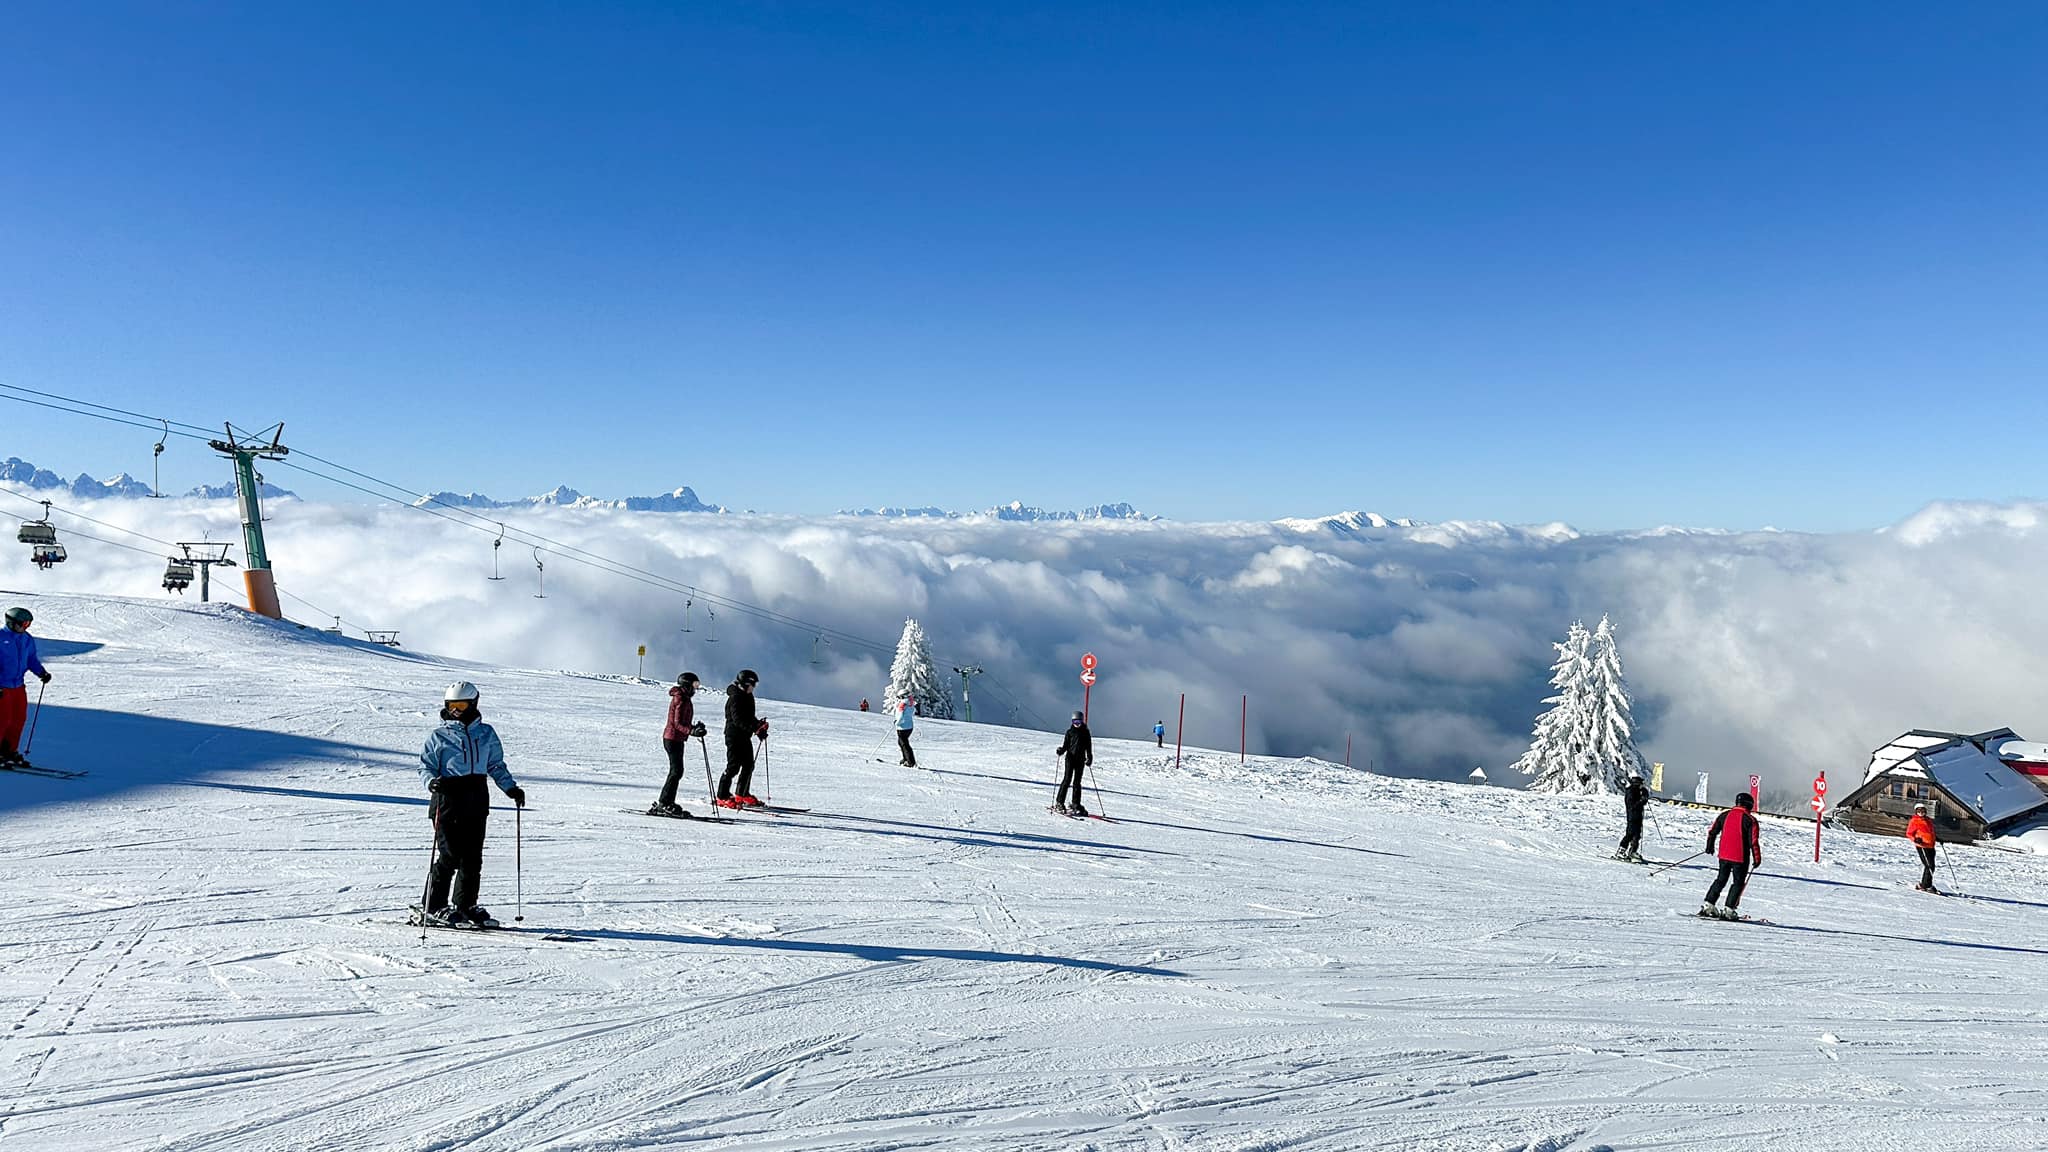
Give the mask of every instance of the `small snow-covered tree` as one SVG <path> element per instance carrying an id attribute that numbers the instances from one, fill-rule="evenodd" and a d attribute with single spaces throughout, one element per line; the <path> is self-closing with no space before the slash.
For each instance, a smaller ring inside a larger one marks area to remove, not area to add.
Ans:
<path id="1" fill-rule="evenodd" d="M 1632 770 L 1648 776 L 1648 763 L 1635 744 L 1631 697 L 1628 691 L 1615 638 L 1615 628 L 1604 614 L 1592 635 L 1589 696 L 1591 728 L 1590 769 L 1594 778 L 1614 790 L 1620 790 Z"/>
<path id="2" fill-rule="evenodd" d="M 953 719 L 953 711 L 949 688 L 936 669 L 924 631 L 916 619 L 907 619 L 892 666 L 889 685 L 884 695 L 884 712 L 895 714 L 899 701 L 907 698 L 914 701 L 916 715 L 928 718 Z"/>
<path id="3" fill-rule="evenodd" d="M 1543 701 L 1551 707 L 1536 720 L 1530 747 L 1514 764 L 1512 769 L 1535 777 L 1528 790 L 1540 792 L 1600 792 L 1590 767 L 1593 730 L 1590 699 L 1592 683 L 1592 636 L 1580 621 L 1572 622 L 1565 641 L 1553 645 L 1557 655 L 1549 682 L 1556 693 Z"/>

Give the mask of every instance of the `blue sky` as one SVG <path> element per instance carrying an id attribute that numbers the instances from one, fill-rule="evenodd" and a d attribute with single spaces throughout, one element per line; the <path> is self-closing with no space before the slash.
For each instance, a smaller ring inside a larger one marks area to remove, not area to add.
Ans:
<path id="1" fill-rule="evenodd" d="M 1831 529 L 1877 526 L 1936 498 L 2012 499 L 2042 492 L 2019 439 L 2046 416 L 2047 9 L 2037 5 L 1764 4 L 1124 5 L 810 5 L 13 5 L 0 50 L 0 380 L 196 420 L 288 421 L 289 441 L 408 484 L 526 495 L 564 481 L 612 497 L 690 484 L 709 500 L 792 513 L 880 503 L 1129 502 L 1177 518 L 1271 517 L 1360 507 L 1427 518 Z M 148 472 L 148 437 L 5 404 L 0 449 L 62 470 Z M 166 487 L 227 478 L 223 467 L 188 450 L 166 456 Z"/>

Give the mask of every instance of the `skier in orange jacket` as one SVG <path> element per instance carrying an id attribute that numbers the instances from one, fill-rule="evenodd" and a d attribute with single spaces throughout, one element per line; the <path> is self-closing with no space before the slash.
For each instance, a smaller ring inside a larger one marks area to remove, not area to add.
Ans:
<path id="1" fill-rule="evenodd" d="M 1927 815 L 1927 806 L 1923 803 L 1917 803 L 1906 829 L 1906 835 L 1916 848 L 1923 867 L 1923 875 L 1916 889 L 1935 893 L 1934 876 L 1937 850 L 1934 826 Z"/>

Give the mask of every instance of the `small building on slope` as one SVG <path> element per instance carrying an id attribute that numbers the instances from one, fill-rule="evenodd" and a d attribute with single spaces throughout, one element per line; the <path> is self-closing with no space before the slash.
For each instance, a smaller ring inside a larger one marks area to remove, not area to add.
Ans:
<path id="1" fill-rule="evenodd" d="M 1926 803 L 1939 840 L 1966 842 L 1998 834 L 2048 810 L 2048 782 L 2048 761 L 2042 762 L 2040 776 L 2025 773 L 2020 756 L 2048 748 L 2024 743 L 2009 728 L 1974 735 L 1921 730 L 1910 731 L 1874 751 L 1861 785 L 1837 802 L 1838 819 L 1855 831 L 1902 836 L 1916 803 Z M 2013 751 L 2014 760 L 2001 756 L 2001 749 Z"/>

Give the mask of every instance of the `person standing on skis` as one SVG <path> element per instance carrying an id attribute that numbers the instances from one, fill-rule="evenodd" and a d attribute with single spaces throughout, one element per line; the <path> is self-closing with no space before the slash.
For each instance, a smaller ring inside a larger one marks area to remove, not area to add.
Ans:
<path id="1" fill-rule="evenodd" d="M 685 671 L 678 676 L 676 684 L 670 690 L 670 700 L 662 741 L 668 760 L 669 770 L 657 800 L 649 810 L 650 815 L 688 818 L 690 813 L 676 804 L 676 792 L 685 770 L 688 739 L 707 735 L 703 724 L 695 722 L 692 700 L 700 681 L 694 672 Z"/>
<path id="2" fill-rule="evenodd" d="M 1092 766 L 1092 739 L 1083 713 L 1076 710 L 1057 752 L 1063 759 L 1063 772 L 1056 795 L 1055 810 L 1068 815 L 1081 816 L 1089 815 L 1082 804 L 1082 785 L 1084 769 Z M 1070 788 L 1072 793 L 1072 805 L 1066 803 Z"/>
<path id="3" fill-rule="evenodd" d="M 1751 869 L 1761 865 L 1760 842 L 1760 825 L 1753 813 L 1754 800 L 1747 792 L 1737 794 L 1736 805 L 1717 816 L 1708 833 L 1705 852 L 1716 853 L 1720 867 L 1698 915 L 1729 920 L 1740 919 L 1738 905 Z M 1724 911 L 1715 909 L 1714 903 L 1726 886 L 1728 892 Z"/>
<path id="4" fill-rule="evenodd" d="M 724 735 L 727 766 L 718 783 L 716 806 L 731 808 L 758 807 L 763 803 L 750 793 L 751 775 L 755 765 L 754 739 L 766 742 L 769 724 L 757 716 L 754 690 L 760 678 L 752 669 L 742 669 L 726 690 Z"/>
<path id="5" fill-rule="evenodd" d="M 39 659 L 36 642 L 29 630 L 33 622 L 33 615 L 28 608 L 17 606 L 5 610 L 5 630 L 0 632 L 0 764 L 27 767 L 28 763 L 19 750 L 19 744 L 28 716 L 28 696 L 25 686 L 25 677 L 32 672 L 46 685 L 52 678 Z"/>
<path id="6" fill-rule="evenodd" d="M 490 801 L 486 780 L 496 783 L 508 798 L 523 809 L 526 794 L 506 768 L 501 742 L 493 727 L 480 719 L 478 688 L 465 680 L 450 685 L 444 693 L 443 723 L 429 732 L 421 755 L 419 773 L 430 793 L 429 810 L 437 841 L 423 914 L 425 924 L 447 928 L 470 922 L 480 927 L 495 927 L 498 923 L 476 901 L 480 886 L 482 858 Z M 450 879 L 455 883 L 451 902 Z"/>
<path id="7" fill-rule="evenodd" d="M 1644 815 L 1648 798 L 1648 790 L 1639 770 L 1631 769 L 1623 795 L 1626 820 L 1625 831 L 1614 856 L 1618 859 L 1634 862 L 1642 862 L 1639 850 Z"/>
<path id="8" fill-rule="evenodd" d="M 1914 814 L 1909 821 L 1906 830 L 1906 835 L 1915 846 L 1923 867 L 1923 874 L 1916 889 L 1922 891 L 1937 892 L 1934 881 L 1937 853 L 1937 838 L 1933 824 L 1927 814 L 1926 803 L 1915 803 Z"/>
<path id="9" fill-rule="evenodd" d="M 906 767 L 917 768 L 915 755 L 911 745 L 911 740 L 915 717 L 915 699 L 906 697 L 898 703 L 898 716 L 896 722 L 896 734 L 900 752 L 900 764 Z"/>
<path id="10" fill-rule="evenodd" d="M 1154 731 L 1156 743 L 1158 747 L 1163 749 L 1163 738 L 1165 730 L 1163 720 L 1156 722 Z"/>

